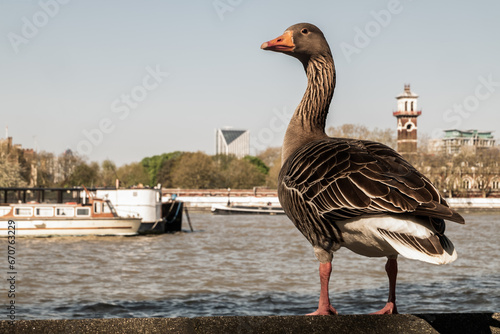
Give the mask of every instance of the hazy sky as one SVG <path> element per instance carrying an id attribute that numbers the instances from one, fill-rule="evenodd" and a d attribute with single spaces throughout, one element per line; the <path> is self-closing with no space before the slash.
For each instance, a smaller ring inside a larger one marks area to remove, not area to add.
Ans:
<path id="1" fill-rule="evenodd" d="M 337 70 L 337 88 L 326 126 L 354 123 L 379 128 L 396 128 L 396 119 L 391 115 L 396 107 L 395 96 L 402 92 L 405 83 L 410 83 L 412 91 L 420 95 L 419 104 L 423 114 L 418 121 L 419 133 L 438 138 L 444 128 L 492 130 L 500 139 L 500 1 L 419 0 L 307 1 L 219 0 L 178 1 L 0 0 L 0 138 L 6 137 L 3 130 L 7 126 L 15 144 L 59 154 L 69 148 L 87 156 L 90 161 L 101 161 L 108 158 L 120 165 L 140 160 L 144 157 L 177 150 L 215 153 L 215 128 L 228 126 L 251 131 L 253 155 L 268 146 L 280 146 L 289 117 L 301 99 L 307 81 L 300 63 L 292 57 L 260 50 L 261 43 L 279 36 L 290 25 L 300 22 L 311 22 L 322 29 L 333 52 Z"/>

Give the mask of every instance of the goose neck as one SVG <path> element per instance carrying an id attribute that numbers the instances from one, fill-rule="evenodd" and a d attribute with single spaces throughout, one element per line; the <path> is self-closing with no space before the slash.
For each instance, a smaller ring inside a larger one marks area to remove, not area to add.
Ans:
<path id="1" fill-rule="evenodd" d="M 325 130 L 326 119 L 335 88 L 335 70 L 332 55 L 314 57 L 310 59 L 305 67 L 308 81 L 307 87 L 303 97 L 292 118 L 286 132 L 283 148 L 282 162 L 284 163 L 290 154 L 303 145 L 310 141 L 326 137 Z"/>

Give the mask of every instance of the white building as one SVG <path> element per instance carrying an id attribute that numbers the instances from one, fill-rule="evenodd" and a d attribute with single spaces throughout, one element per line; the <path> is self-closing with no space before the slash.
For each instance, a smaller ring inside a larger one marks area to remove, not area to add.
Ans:
<path id="1" fill-rule="evenodd" d="M 462 153 L 476 154 L 478 151 L 497 147 L 492 131 L 466 130 L 451 129 L 449 130 L 444 130 L 445 133 L 443 138 L 430 140 L 428 148 L 430 152 L 437 153 L 442 153 L 452 155 Z"/>
<path id="2" fill-rule="evenodd" d="M 250 134 L 248 130 L 221 129 L 216 129 L 216 154 L 223 154 L 227 155 L 234 154 L 238 159 L 250 154 Z"/>
<path id="3" fill-rule="evenodd" d="M 456 129 L 451 129 L 449 130 L 445 130 L 445 135 L 443 139 L 443 151 L 448 154 L 455 154 L 463 152 L 473 153 L 474 154 L 480 150 L 492 148 L 495 146 L 495 140 L 491 131 L 487 131 L 469 130 L 465 131 Z"/>

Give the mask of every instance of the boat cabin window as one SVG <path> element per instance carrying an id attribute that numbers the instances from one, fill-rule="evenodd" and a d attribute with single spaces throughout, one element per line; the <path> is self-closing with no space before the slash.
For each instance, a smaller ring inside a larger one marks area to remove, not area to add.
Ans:
<path id="1" fill-rule="evenodd" d="M 87 208 L 77 208 L 76 211 L 76 215 L 79 216 L 90 216 L 90 208 L 86 207 Z"/>
<path id="2" fill-rule="evenodd" d="M 53 212 L 54 212 L 52 207 L 36 207 L 35 210 L 35 216 L 44 217 L 49 217 L 53 216 Z"/>
<path id="3" fill-rule="evenodd" d="M 74 217 L 74 209 L 72 208 L 71 208 L 60 207 L 56 208 L 56 216 Z"/>
<path id="4" fill-rule="evenodd" d="M 105 203 L 103 203 L 103 213 L 112 213 L 112 211 L 109 205 L 109 202 Z"/>
<path id="5" fill-rule="evenodd" d="M 98 214 L 102 212 L 102 204 L 104 203 L 98 202 L 94 202 L 94 213 L 98 213 Z"/>
<path id="6" fill-rule="evenodd" d="M 106 201 L 106 205 L 104 207 L 104 212 L 107 213 L 112 213 L 113 215 L 117 215 L 114 207 L 110 201 Z"/>
<path id="7" fill-rule="evenodd" d="M 17 207 L 19 208 L 15 208 L 14 212 L 14 216 L 32 216 L 33 214 L 33 208 L 29 207 L 30 208 L 25 208 Z"/>

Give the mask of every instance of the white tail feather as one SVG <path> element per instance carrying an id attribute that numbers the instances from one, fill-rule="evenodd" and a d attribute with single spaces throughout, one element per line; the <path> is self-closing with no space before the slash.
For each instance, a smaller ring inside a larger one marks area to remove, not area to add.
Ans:
<path id="1" fill-rule="evenodd" d="M 457 256 L 456 250 L 455 250 L 451 241 L 444 236 L 441 237 L 447 239 L 447 245 L 442 254 L 438 255 L 432 255 L 410 246 L 409 245 L 398 240 L 385 235 L 382 235 L 386 242 L 387 242 L 401 255 L 407 258 L 412 259 L 418 260 L 438 265 L 450 263 L 456 260 Z M 451 254 L 447 253 L 451 251 Z"/>

